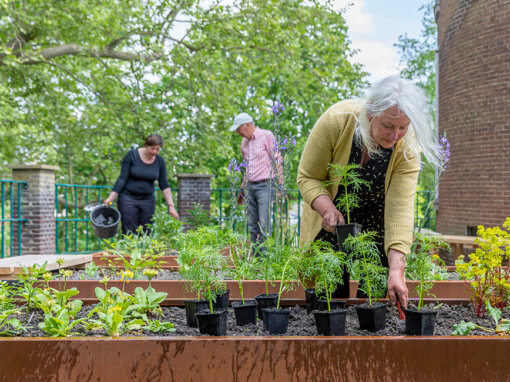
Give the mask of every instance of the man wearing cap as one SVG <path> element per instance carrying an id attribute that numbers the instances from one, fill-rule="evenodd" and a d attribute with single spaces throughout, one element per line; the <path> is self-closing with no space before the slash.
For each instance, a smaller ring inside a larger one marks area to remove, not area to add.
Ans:
<path id="1" fill-rule="evenodd" d="M 272 132 L 268 130 L 261 129 L 255 125 L 251 116 L 246 113 L 241 113 L 235 116 L 233 124 L 229 131 L 235 131 L 243 137 L 241 145 L 242 156 L 247 163 L 245 175 L 242 184 L 242 189 L 246 190 L 248 207 L 247 211 L 248 217 L 248 225 L 252 243 L 262 243 L 271 232 L 270 208 L 273 195 L 271 187 L 271 179 L 275 177 L 273 163 L 280 163 L 280 156 L 275 150 L 275 138 Z"/>

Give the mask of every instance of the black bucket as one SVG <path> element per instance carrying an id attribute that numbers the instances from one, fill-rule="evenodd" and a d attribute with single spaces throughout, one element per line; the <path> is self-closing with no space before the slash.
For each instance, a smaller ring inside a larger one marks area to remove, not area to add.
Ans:
<path id="1" fill-rule="evenodd" d="M 100 205 L 92 210 L 90 213 L 90 219 L 92 223 L 94 231 L 95 236 L 101 239 L 107 239 L 112 237 L 116 235 L 121 216 L 119 211 L 115 208 L 111 207 L 107 207 L 103 205 Z"/>

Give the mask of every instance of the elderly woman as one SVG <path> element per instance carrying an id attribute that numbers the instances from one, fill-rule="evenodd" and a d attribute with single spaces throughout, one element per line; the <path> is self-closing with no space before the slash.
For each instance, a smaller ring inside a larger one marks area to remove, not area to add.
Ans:
<path id="1" fill-rule="evenodd" d="M 179 215 L 175 209 L 170 188 L 167 181 L 165 160 L 158 154 L 163 144 L 163 139 L 160 135 L 152 134 L 147 137 L 142 148 L 130 150 L 123 159 L 121 167 L 121 172 L 110 194 L 104 203 L 109 205 L 118 197 L 118 207 L 121 214 L 122 230 L 123 234 L 136 231 L 139 226 L 143 227 L 144 231 L 148 232 L 147 225 L 152 223 L 152 217 L 155 211 L 154 181 L 158 180 L 159 186 L 168 205 L 170 215 L 179 220 Z"/>
<path id="2" fill-rule="evenodd" d="M 441 153 L 434 134 L 424 92 L 413 83 L 393 75 L 380 81 L 370 88 L 364 101 L 347 100 L 333 105 L 322 115 L 310 133 L 299 164 L 297 182 L 305 203 L 303 213 L 300 238 L 302 243 L 319 239 L 328 241 L 338 248 L 337 238 L 334 234 L 335 226 L 345 224 L 345 212 L 337 209 L 335 201 L 338 196 L 338 186 L 323 187 L 323 182 L 330 179 L 329 163 L 344 165 L 353 163 L 361 166 L 359 172 L 362 178 L 370 182 L 370 187 L 363 188 L 358 194 L 361 200 L 358 207 L 351 212 L 351 222 L 361 223 L 364 230 L 374 230 L 378 232 L 381 261 L 389 270 L 387 286 L 390 299 L 394 303 L 398 299 L 405 308 L 408 301 L 408 290 L 404 280 L 405 256 L 409 251 L 412 240 L 414 200 L 420 166 L 421 152 L 430 164 L 439 165 Z M 347 286 L 337 297 L 348 297 L 348 273 L 343 283 Z"/>

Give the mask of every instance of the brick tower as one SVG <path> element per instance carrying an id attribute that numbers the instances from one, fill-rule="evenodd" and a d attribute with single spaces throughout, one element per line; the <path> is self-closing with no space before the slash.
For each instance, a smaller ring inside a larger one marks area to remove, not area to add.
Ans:
<path id="1" fill-rule="evenodd" d="M 436 0 L 435 14 L 438 27 L 438 90 L 439 102 L 438 119 L 440 132 L 446 132 L 451 145 L 451 158 L 448 168 L 442 176 L 439 191 L 439 206 L 437 224 L 437 231 L 447 234 L 467 235 L 473 233 L 473 228 L 481 224 L 485 226 L 501 226 L 506 217 L 510 217 L 510 0 Z"/>

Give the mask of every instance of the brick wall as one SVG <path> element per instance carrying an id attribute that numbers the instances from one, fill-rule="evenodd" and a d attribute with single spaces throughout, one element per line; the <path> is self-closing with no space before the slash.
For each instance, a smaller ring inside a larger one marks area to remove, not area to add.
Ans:
<path id="1" fill-rule="evenodd" d="M 510 0 L 440 0 L 437 16 L 439 53 L 438 58 L 439 131 L 446 131 L 451 146 L 451 159 L 448 168 L 443 175 L 439 190 L 439 205 L 437 230 L 443 233 L 465 235 L 467 226 L 499 226 L 510 214 Z"/>
<path id="2" fill-rule="evenodd" d="M 21 250 L 23 255 L 32 255 L 55 254 L 56 241 L 55 240 L 55 179 L 54 174 L 58 167 L 45 165 L 21 165 L 19 166 L 9 166 L 12 170 L 12 179 L 27 182 L 27 189 L 22 190 L 21 203 L 21 210 L 23 218 L 28 220 L 27 224 L 22 228 Z M 18 253 L 19 243 L 17 235 L 13 239 L 13 253 Z M 18 198 L 16 189 L 14 197 L 14 205 L 13 212 L 17 211 Z M 17 232 L 17 224 L 14 225 L 15 232 Z"/>
<path id="3" fill-rule="evenodd" d="M 193 208 L 195 203 L 200 204 L 205 211 L 210 212 L 210 197 L 211 193 L 210 184 L 212 175 L 206 174 L 178 174 L 178 185 L 179 189 L 178 198 L 178 212 L 182 220 L 186 220 L 190 215 L 189 211 Z"/>

